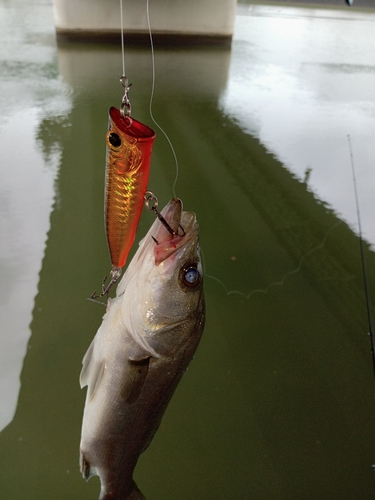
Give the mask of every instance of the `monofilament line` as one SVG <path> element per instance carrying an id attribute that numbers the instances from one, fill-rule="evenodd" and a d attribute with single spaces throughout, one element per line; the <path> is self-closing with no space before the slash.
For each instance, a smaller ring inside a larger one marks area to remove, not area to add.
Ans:
<path id="1" fill-rule="evenodd" d="M 348 134 L 348 140 L 351 162 L 352 173 L 354 189 L 356 208 L 358 228 L 360 247 L 361 258 L 366 302 L 367 313 L 369 326 L 369 335 L 371 344 L 372 364 L 373 362 L 374 378 L 375 376 L 375 353 L 374 344 L 373 325 L 371 309 L 370 294 L 368 279 L 366 260 L 362 235 L 361 217 L 360 216 L 359 199 L 357 187 L 353 156 L 351 142 L 351 138 Z"/>
<path id="2" fill-rule="evenodd" d="M 324 247 L 325 243 L 331 232 L 335 230 L 339 225 L 343 224 L 343 222 L 339 221 L 330 228 L 324 236 L 323 240 L 318 245 L 314 247 L 301 257 L 298 266 L 294 269 L 289 271 L 283 275 L 279 281 L 272 282 L 262 289 L 254 289 L 248 293 L 242 292 L 238 290 L 229 290 L 227 286 L 218 278 L 207 273 L 205 273 L 205 277 L 215 280 L 217 282 L 224 288 L 226 295 L 238 295 L 248 299 L 255 294 L 267 294 L 269 290 L 273 287 L 280 287 L 284 285 L 286 280 L 288 277 L 298 273 L 301 271 L 303 263 L 307 258 L 307 257 L 316 252 L 320 249 Z M 204 255 L 201 248 L 202 259 L 205 265 Z"/>
<path id="3" fill-rule="evenodd" d="M 125 70 L 125 54 L 124 39 L 124 35 L 123 16 L 123 0 L 120 0 L 120 16 L 121 36 L 122 56 L 122 76 L 124 76 L 126 75 Z"/>
<path id="4" fill-rule="evenodd" d="M 152 35 L 150 19 L 149 8 L 149 0 L 147 0 L 147 10 L 146 8 L 147 16 L 147 21 L 150 41 L 152 62 L 152 85 L 150 98 L 149 109 L 150 116 L 153 122 L 164 135 L 170 147 L 174 157 L 176 174 L 172 187 L 173 197 L 176 197 L 176 193 L 175 189 L 177 182 L 179 174 L 179 169 L 178 160 L 173 146 L 167 134 L 155 119 L 153 115 L 152 108 L 155 86 L 155 60 L 153 39 Z"/>

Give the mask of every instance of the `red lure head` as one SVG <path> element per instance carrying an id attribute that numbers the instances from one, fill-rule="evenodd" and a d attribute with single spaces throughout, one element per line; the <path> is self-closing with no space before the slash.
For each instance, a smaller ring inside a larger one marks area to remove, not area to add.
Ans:
<path id="1" fill-rule="evenodd" d="M 149 176 L 152 147 L 156 134 L 149 127 L 128 116 L 123 116 L 117 108 L 112 107 L 109 111 L 109 129 L 106 136 L 107 148 L 105 204 L 106 231 L 112 266 L 118 268 L 123 267 L 134 240 L 142 209 Z"/>

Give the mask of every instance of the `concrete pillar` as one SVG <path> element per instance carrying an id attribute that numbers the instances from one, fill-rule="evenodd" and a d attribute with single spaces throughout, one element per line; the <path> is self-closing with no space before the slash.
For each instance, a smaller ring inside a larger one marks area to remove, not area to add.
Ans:
<path id="1" fill-rule="evenodd" d="M 233 32 L 237 0 L 149 0 L 149 8 L 151 28 L 155 40 L 160 39 L 167 43 L 230 43 Z M 117 40 L 120 32 L 120 0 L 53 0 L 56 31 L 59 39 L 75 40 L 84 39 L 107 41 Z M 139 40 L 148 37 L 147 14 L 147 0 L 123 0 L 123 18 L 126 41 Z"/>

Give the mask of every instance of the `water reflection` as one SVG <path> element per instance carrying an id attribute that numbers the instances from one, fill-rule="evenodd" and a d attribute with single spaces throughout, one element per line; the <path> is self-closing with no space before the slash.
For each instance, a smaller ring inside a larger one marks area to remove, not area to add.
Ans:
<path id="1" fill-rule="evenodd" d="M 375 15 L 348 11 L 337 11 L 267 6 L 242 5 L 237 17 L 231 64 L 229 83 L 221 102 L 224 112 L 237 121 L 243 129 L 255 135 L 294 173 L 302 180 L 307 167 L 311 172 L 309 186 L 319 198 L 329 203 L 353 228 L 357 227 L 347 134 L 352 136 L 362 211 L 364 234 L 371 243 L 375 244 L 375 231 L 372 219 L 373 206 L 371 188 L 375 181 L 372 159 L 375 153 L 372 137 L 375 126 L 375 69 L 373 57 L 375 42 Z"/>
<path id="2" fill-rule="evenodd" d="M 41 123 L 52 116 L 54 120 L 64 121 L 70 106 L 69 96 L 57 73 L 53 60 L 55 55 L 51 45 L 54 33 L 43 26 L 44 40 L 28 38 L 29 30 L 24 15 L 36 22 L 33 27 L 36 32 L 41 25 L 37 13 L 43 17 L 46 9 L 36 8 L 37 12 L 17 4 L 2 6 L 3 19 L 1 23 L 2 35 L 5 41 L 1 44 L 0 54 L 2 78 L 0 84 L 1 93 L 0 108 L 1 189 L 0 193 L 1 245 L 1 295 L 0 312 L 3 326 L 0 335 L 0 398 L 2 402 L 0 410 L 0 430 L 10 422 L 15 412 L 20 384 L 19 378 L 30 334 L 29 328 L 49 226 L 49 218 L 55 194 L 54 188 L 60 160 L 60 151 L 56 141 L 42 140 L 48 151 L 39 148 L 39 144 L 36 140 Z M 22 34 L 14 44 L 10 30 L 15 24 Z"/>
<path id="3" fill-rule="evenodd" d="M 182 498 L 265 499 L 316 498 L 316 490 L 322 498 L 373 498 L 374 418 L 373 379 L 357 236 L 337 214 L 343 211 L 331 196 L 353 198 L 346 134 L 351 132 L 357 168 L 367 162 L 371 144 L 366 143 L 372 116 L 367 107 L 371 86 L 361 86 L 361 107 L 339 78 L 343 75 L 321 64 L 372 66 L 360 57 L 351 60 L 311 54 L 300 64 L 297 46 L 280 61 L 276 56 L 281 40 L 270 37 L 277 20 L 260 15 L 250 31 L 240 17 L 232 50 L 156 50 L 157 77 L 153 110 L 157 120 L 167 132 L 177 152 L 180 169 L 177 191 L 186 208 L 197 212 L 207 272 L 225 284 L 206 278 L 207 324 L 200 347 L 172 401 L 154 441 L 137 465 L 135 480 L 149 500 Z M 48 52 L 49 81 L 35 71 L 38 111 L 33 114 L 19 156 L 33 166 L 33 190 L 18 189 L 24 180 L 12 169 L 4 204 L 12 199 L 11 222 L 8 226 L 5 265 L 6 305 L 1 317 L 19 321 L 20 350 L 23 354 L 31 326 L 32 335 L 23 367 L 21 392 L 14 420 L 0 433 L 0 455 L 6 457 L 0 470 L 0 497 L 5 498 L 98 498 L 99 483 L 93 479 L 86 485 L 78 471 L 78 448 L 84 397 L 77 384 L 83 356 L 101 321 L 102 308 L 85 300 L 101 281 L 110 266 L 103 228 L 103 176 L 108 107 L 120 102 L 122 91 L 119 81 L 122 57 L 116 49 L 79 45 Z M 133 83 L 131 94 L 134 117 L 151 125 L 148 107 L 151 85 L 150 53 L 147 49 L 129 49 L 127 62 Z M 163 205 L 170 198 L 175 174 L 174 159 L 167 142 L 160 132 L 155 143 L 149 184 Z M 282 164 L 275 155 L 279 146 L 285 147 L 278 156 L 294 151 L 299 161 Z M 375 254 L 367 247 L 370 287 L 374 287 Z M 137 237 L 144 235 L 154 215 L 144 212 Z M 40 105 L 54 94 L 62 97 L 50 113 Z M 19 139 L 18 129 L 24 125 L 19 119 L 7 142 Z M 2 346 L 9 351 L 14 338 L 6 333 Z M 12 161 L 11 149 L 2 149 L 6 166 Z M 22 89 L 17 87 L 9 102 L 16 103 Z M 305 37 L 306 29 L 297 29 L 293 37 Z M 346 131 L 346 110 L 354 128 Z M 340 114 L 336 115 L 332 96 L 337 97 Z M 318 176 L 327 191 L 318 193 Z M 226 296 L 226 289 L 244 293 Z M 15 82 L 7 79 L 7 92 Z M 323 159 L 327 168 L 318 170 Z"/>

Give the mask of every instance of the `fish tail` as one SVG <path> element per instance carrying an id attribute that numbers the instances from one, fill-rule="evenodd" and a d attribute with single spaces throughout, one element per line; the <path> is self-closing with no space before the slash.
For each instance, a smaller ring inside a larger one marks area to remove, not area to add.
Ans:
<path id="1" fill-rule="evenodd" d="M 100 496 L 99 500 L 146 500 L 145 496 L 142 493 L 138 488 L 135 482 L 133 480 L 132 486 L 130 490 L 125 496 L 116 492 L 109 492 L 107 493 L 103 492 Z"/>
<path id="2" fill-rule="evenodd" d="M 130 494 L 126 499 L 127 500 L 146 500 L 145 496 L 142 493 L 138 488 L 135 482 L 133 482 L 133 489 Z"/>
<path id="3" fill-rule="evenodd" d="M 95 467 L 93 467 L 87 459 L 81 449 L 80 456 L 80 468 L 82 475 L 87 482 L 90 478 L 95 475 L 99 475 L 101 483 L 101 491 L 100 495 L 99 500 L 147 500 L 132 479 L 130 483 L 126 483 L 116 486 L 113 491 L 111 487 L 107 483 L 102 481 L 102 477 Z"/>

